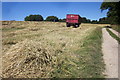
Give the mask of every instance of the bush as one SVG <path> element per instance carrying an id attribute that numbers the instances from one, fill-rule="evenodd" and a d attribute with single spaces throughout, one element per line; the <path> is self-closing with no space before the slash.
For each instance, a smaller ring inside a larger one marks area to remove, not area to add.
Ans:
<path id="1" fill-rule="evenodd" d="M 27 21 L 43 21 L 43 17 L 40 15 L 28 15 L 30 16 L 26 16 L 24 20 Z"/>
<path id="2" fill-rule="evenodd" d="M 55 16 L 48 16 L 46 19 L 46 21 L 52 21 L 56 22 L 59 21 L 57 17 Z"/>

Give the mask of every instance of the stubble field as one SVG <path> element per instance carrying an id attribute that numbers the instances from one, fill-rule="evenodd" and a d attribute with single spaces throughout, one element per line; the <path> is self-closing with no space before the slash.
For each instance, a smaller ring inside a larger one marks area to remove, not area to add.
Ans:
<path id="1" fill-rule="evenodd" d="M 51 78 L 49 77 L 59 78 L 104 78 L 103 71 L 104 73 L 104 64 L 102 56 L 103 56 L 101 50 L 102 36 L 101 27 L 103 27 L 107 25 L 108 24 L 86 24 L 82 23 L 79 28 L 66 27 L 66 24 L 61 22 L 42 22 L 12 21 L 5 21 L 1 24 L 3 24 L 2 29 L 2 77 L 7 78 L 7 77 L 22 78 Z"/>

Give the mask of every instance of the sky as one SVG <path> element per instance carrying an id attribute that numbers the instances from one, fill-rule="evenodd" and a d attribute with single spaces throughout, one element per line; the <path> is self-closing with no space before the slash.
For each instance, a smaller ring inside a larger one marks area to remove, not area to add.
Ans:
<path id="1" fill-rule="evenodd" d="M 60 19 L 62 19 L 66 17 L 66 14 L 78 14 L 82 17 L 86 17 L 88 19 L 95 20 L 99 20 L 99 18 L 106 17 L 107 11 L 108 10 L 106 10 L 102 12 L 101 13 L 100 7 L 102 3 L 103 2 L 2 2 L 2 20 L 9 20 L 24 21 L 24 19 L 25 17 L 30 15 L 31 14 L 37 14 L 42 15 L 45 20 L 47 16 L 56 16 Z"/>

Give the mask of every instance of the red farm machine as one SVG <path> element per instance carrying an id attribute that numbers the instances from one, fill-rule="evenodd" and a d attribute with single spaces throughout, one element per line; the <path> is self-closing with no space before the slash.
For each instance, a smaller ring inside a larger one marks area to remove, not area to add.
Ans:
<path id="1" fill-rule="evenodd" d="M 66 23 L 67 27 L 74 26 L 75 28 L 79 27 L 79 26 L 81 23 L 81 17 L 79 15 L 73 14 L 67 14 L 66 17 Z"/>

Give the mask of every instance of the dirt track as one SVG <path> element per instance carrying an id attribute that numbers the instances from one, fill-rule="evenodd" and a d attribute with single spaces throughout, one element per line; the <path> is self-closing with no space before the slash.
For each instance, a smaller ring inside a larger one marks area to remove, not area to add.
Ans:
<path id="1" fill-rule="evenodd" d="M 118 78 L 118 42 L 110 36 L 108 32 L 107 32 L 105 28 L 102 29 L 103 35 L 103 42 L 102 46 L 103 56 L 106 66 L 105 75 L 106 73 L 106 78 Z"/>
<path id="2" fill-rule="evenodd" d="M 120 38 L 120 33 L 119 33 L 116 31 L 112 29 L 108 29 L 110 30 Z"/>

